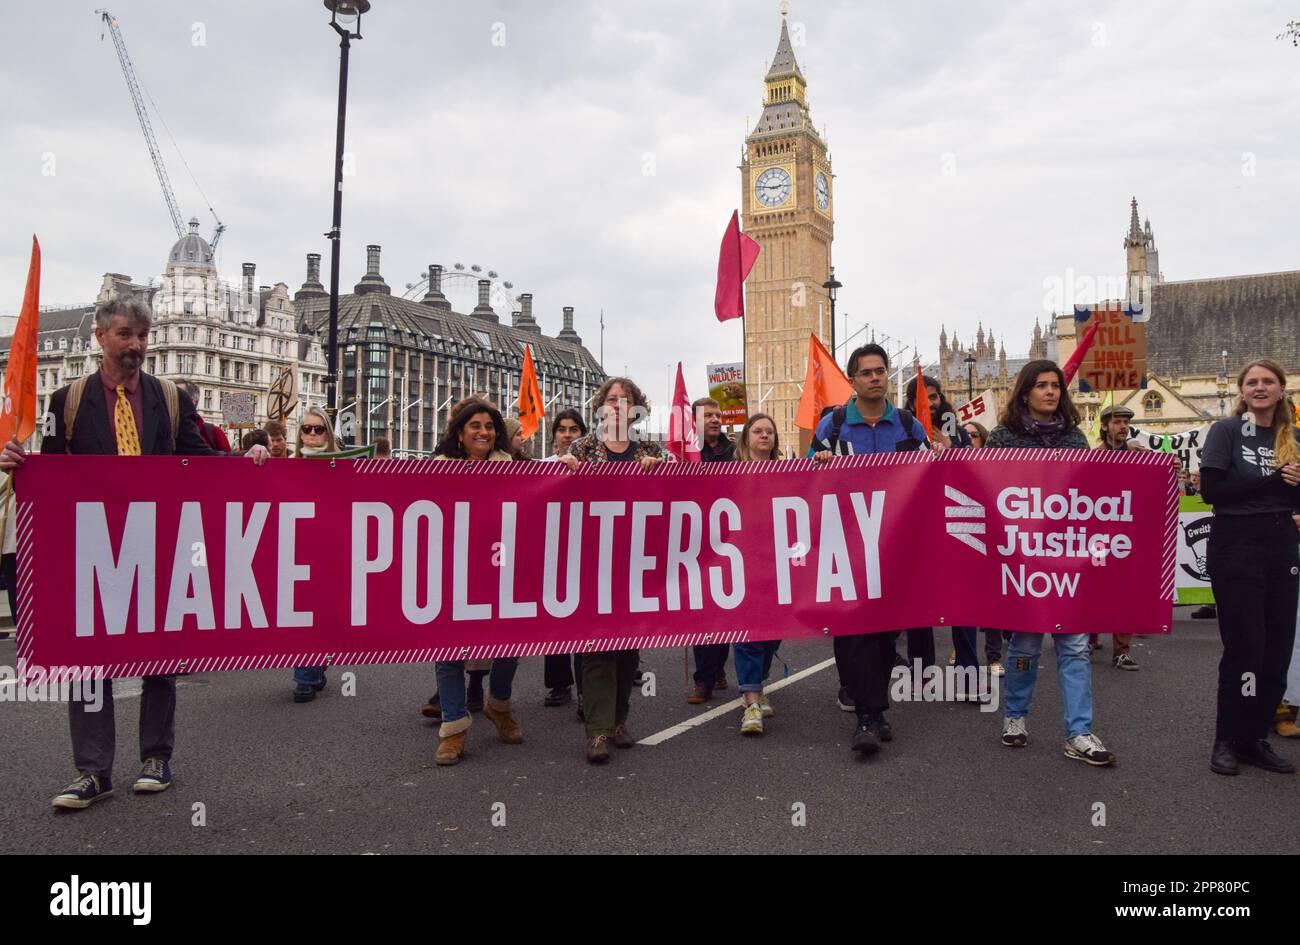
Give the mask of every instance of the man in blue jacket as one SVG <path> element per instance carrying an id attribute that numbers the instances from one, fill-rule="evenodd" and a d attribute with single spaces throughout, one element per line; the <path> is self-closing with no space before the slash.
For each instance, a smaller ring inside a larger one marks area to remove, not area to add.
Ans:
<path id="1" fill-rule="evenodd" d="M 807 455 L 821 464 L 838 455 L 908 451 L 931 448 L 923 428 L 909 411 L 896 409 L 887 399 L 889 363 L 887 352 L 877 344 L 869 344 L 855 349 L 847 361 L 846 372 L 854 390 L 854 398 L 826 413 L 817 426 Z M 837 667 L 857 714 L 857 727 L 851 745 L 853 751 L 867 755 L 878 753 L 882 741 L 892 740 L 892 730 L 884 715 L 889 706 L 889 688 L 897 630 L 834 637 L 834 651 Z"/>

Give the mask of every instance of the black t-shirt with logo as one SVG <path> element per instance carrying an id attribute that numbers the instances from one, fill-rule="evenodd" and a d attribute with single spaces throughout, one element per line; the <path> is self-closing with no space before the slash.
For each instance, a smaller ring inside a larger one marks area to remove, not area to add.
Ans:
<path id="1" fill-rule="evenodd" d="M 1226 472 L 1224 485 L 1233 490 L 1275 474 L 1274 428 L 1248 424 L 1242 416 L 1217 421 L 1211 427 L 1206 438 L 1200 466 Z M 1229 503 L 1215 504 L 1215 513 L 1243 515 L 1266 513 L 1291 513 L 1296 502 L 1293 486 L 1285 489 L 1265 489 L 1253 490 Z"/>
<path id="2" fill-rule="evenodd" d="M 606 447 L 606 454 L 609 462 L 632 462 L 636 460 L 637 456 L 637 443 L 632 441 L 624 452 L 616 452 Z"/>

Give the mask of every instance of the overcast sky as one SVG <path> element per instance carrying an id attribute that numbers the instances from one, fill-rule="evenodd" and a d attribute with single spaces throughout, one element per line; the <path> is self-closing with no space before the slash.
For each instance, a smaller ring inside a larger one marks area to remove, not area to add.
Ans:
<path id="1" fill-rule="evenodd" d="M 815 122 L 827 128 L 836 178 L 834 264 L 842 283 L 839 311 L 935 356 L 940 325 L 971 339 L 980 320 L 1023 357 L 1035 317 L 1050 310 L 1054 286 L 1093 301 L 1092 286 L 1122 277 L 1130 195 L 1151 220 L 1167 280 L 1300 268 L 1295 218 L 1300 201 L 1300 50 L 1274 37 L 1300 9 L 1274 3 L 922 2 L 911 4 L 793 0 L 789 16 Z M 431 263 L 480 263 L 532 294 L 545 333 L 559 331 L 562 305 L 575 305 L 578 333 L 599 354 L 598 312 L 605 309 L 605 369 L 629 373 L 662 405 L 680 358 L 693 396 L 704 393 L 706 362 L 741 360 L 740 323 L 716 324 L 711 308 L 719 235 L 740 198 L 737 164 L 743 139 L 761 109 L 763 77 L 780 33 L 778 0 L 590 2 L 376 0 L 353 50 L 347 134 L 355 172 L 345 180 L 342 285 L 350 288 L 364 272 L 364 245 L 383 245 L 382 273 L 398 293 Z M 240 262 L 257 262 L 259 284 L 303 282 L 305 253 L 328 251 L 338 47 L 318 0 L 109 0 L 143 84 L 227 229 L 218 254 L 222 278 L 238 280 Z M 44 248 L 43 304 L 91 301 L 106 270 L 158 278 L 174 236 L 113 49 L 89 3 L 0 3 L 1 202 L 0 312 L 19 309 L 32 231 Z M 154 121 L 183 216 L 198 215 L 206 237 L 213 222 L 160 122 Z"/>

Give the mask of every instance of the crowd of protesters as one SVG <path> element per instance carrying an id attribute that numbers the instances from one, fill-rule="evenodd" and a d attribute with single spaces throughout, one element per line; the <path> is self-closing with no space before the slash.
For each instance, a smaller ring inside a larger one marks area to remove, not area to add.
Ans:
<path id="1" fill-rule="evenodd" d="M 1218 774 L 1237 775 L 1242 763 L 1285 774 L 1295 768 L 1272 749 L 1267 736 L 1298 737 L 1295 708 L 1300 701 L 1300 656 L 1295 653 L 1300 560 L 1300 438 L 1282 367 L 1264 358 L 1247 364 L 1238 375 L 1236 414 L 1212 424 L 1195 488 L 1214 509 L 1207 559 L 1222 640 L 1216 724 L 1209 767 Z M 805 456 L 819 466 L 839 455 L 1004 448 L 1089 449 L 1061 367 L 1049 360 L 1032 360 L 1019 371 L 995 428 L 961 422 L 936 378 L 912 378 L 899 405 L 889 399 L 890 360 L 882 347 L 870 343 L 851 352 L 845 366 L 853 396 L 826 409 L 813 431 Z M 42 443 L 43 452 L 232 456 L 224 434 L 198 417 L 194 387 L 142 373 L 151 313 L 136 301 L 111 300 L 97 310 L 95 332 L 105 355 L 99 372 L 58 390 L 50 402 L 56 428 Z M 1043 647 L 1050 635 L 1059 684 L 1065 756 L 1101 768 L 1117 761 L 1093 729 L 1092 651 L 1101 641 L 1085 632 L 1045 634 L 983 628 L 987 670 L 1005 680 L 1001 744 L 1024 749 Z M 834 638 L 832 647 L 839 680 L 838 705 L 856 716 L 850 749 L 860 755 L 877 755 L 896 736 L 887 715 L 900 664 L 919 687 L 921 672 L 936 664 L 934 628 L 864 629 Z M 637 744 L 630 726 L 631 694 L 639 679 L 637 649 L 545 656 L 543 706 L 578 705 L 588 763 L 600 764 Z M 634 470 L 677 460 L 660 443 L 634 429 L 650 405 L 636 382 L 615 376 L 599 387 L 591 418 L 569 408 L 551 419 L 547 461 L 576 470 L 586 463 L 623 463 Z M 513 686 L 519 658 L 509 657 L 482 663 L 442 659 L 435 664 L 437 692 L 421 706 L 421 714 L 438 722 L 437 765 L 454 765 L 463 759 L 473 715 L 481 712 L 508 746 L 523 742 Z M 688 704 L 703 704 L 728 687 L 726 662 L 732 663 L 740 699 L 740 734 L 759 737 L 775 712 L 764 688 L 782 644 L 776 640 L 696 646 Z M 453 406 L 434 459 L 449 462 L 528 462 L 522 425 L 484 398 L 470 397 Z M 112 794 L 115 724 L 110 680 L 103 712 L 90 713 L 75 699 L 70 702 L 73 760 L 79 776 L 52 801 L 55 807 L 78 810 Z M 132 787 L 140 794 L 170 787 L 176 693 L 175 676 L 148 676 L 144 681 L 139 721 L 142 769 Z M 702 462 L 740 464 L 778 461 L 784 456 L 773 417 L 753 412 L 735 439 L 724 433 L 719 403 L 706 397 L 693 403 Z M 336 453 L 341 448 L 327 413 L 311 407 L 302 413 L 293 446 L 279 421 L 242 437 L 239 454 L 255 463 Z M 1129 440 L 1130 409 L 1113 405 L 1100 414 L 1101 450 L 1132 450 Z M 953 627 L 950 663 L 963 670 L 979 667 L 979 627 Z M 326 686 L 325 666 L 296 667 L 292 700 L 310 703 Z M 13 609 L 13 514 L 6 514 L 3 566 Z M 1114 633 L 1111 665 L 1134 671 L 1130 637 Z M 0 470 L 9 475 L 27 455 L 15 439 L 0 452 Z M 145 434 L 145 411 L 167 417 Z M 987 700 L 987 692 L 958 693 L 961 702 Z"/>

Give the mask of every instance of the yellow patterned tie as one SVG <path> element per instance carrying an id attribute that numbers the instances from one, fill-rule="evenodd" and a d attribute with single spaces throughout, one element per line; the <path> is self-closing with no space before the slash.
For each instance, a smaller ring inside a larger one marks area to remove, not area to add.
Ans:
<path id="1" fill-rule="evenodd" d="M 123 386 L 116 386 L 117 399 L 115 409 L 115 430 L 118 455 L 141 455 L 141 447 L 133 411 L 127 394 Z"/>

